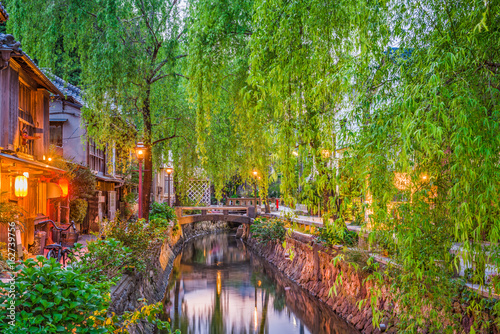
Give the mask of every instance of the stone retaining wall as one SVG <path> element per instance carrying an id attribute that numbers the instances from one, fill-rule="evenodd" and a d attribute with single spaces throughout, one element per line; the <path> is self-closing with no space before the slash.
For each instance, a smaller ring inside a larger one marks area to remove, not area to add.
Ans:
<path id="1" fill-rule="evenodd" d="M 173 262 L 182 249 L 184 243 L 192 238 L 218 231 L 227 230 L 232 226 L 226 222 L 199 222 L 197 223 L 183 225 L 181 229 L 174 233 L 172 228 L 168 231 L 169 236 L 162 245 L 159 245 L 150 257 L 153 266 L 146 271 L 133 275 L 125 274 L 116 286 L 112 288 L 110 311 L 120 314 L 126 311 L 133 311 L 145 304 L 138 299 L 144 299 L 149 304 L 156 303 L 162 300 L 164 296 L 169 276 L 173 266 Z M 153 333 L 153 327 L 147 324 L 139 324 L 136 328 L 132 329 L 130 333 Z"/>
<path id="2" fill-rule="evenodd" d="M 278 268 L 284 274 L 334 310 L 340 316 L 345 319 L 363 333 L 381 333 L 380 329 L 372 327 L 372 313 L 369 302 L 360 310 L 357 303 L 370 297 L 369 293 L 373 285 L 365 280 L 369 274 L 360 270 L 356 270 L 345 261 L 339 260 L 334 264 L 334 258 L 340 253 L 341 249 L 331 249 L 315 244 L 311 235 L 293 232 L 291 236 L 286 238 L 286 249 L 278 242 L 270 242 L 265 245 L 257 243 L 251 236 L 249 228 L 245 225 L 242 237 L 251 249 Z M 452 317 L 461 319 L 461 333 L 469 333 L 475 316 L 482 328 L 476 329 L 476 333 L 500 333 L 499 329 L 492 322 L 494 316 L 488 313 L 477 314 L 473 316 L 468 308 L 469 305 L 455 301 Z M 388 288 L 382 287 L 376 301 L 376 306 L 383 314 L 381 321 L 381 329 L 387 333 L 397 333 L 396 324 L 400 308 Z M 330 290 L 342 272 L 341 284 L 336 285 L 337 294 Z M 452 320 L 443 315 L 442 324 L 452 324 Z M 425 330 L 421 333 L 431 333 Z"/>
<path id="3" fill-rule="evenodd" d="M 340 316 L 345 319 L 363 333 L 380 333 L 379 329 L 372 327 L 372 312 L 369 306 L 359 309 L 355 303 L 368 297 L 368 287 L 363 281 L 366 277 L 364 273 L 356 271 L 344 261 L 338 261 L 335 266 L 332 261 L 336 254 L 334 250 L 333 251 L 307 241 L 311 240 L 309 236 L 295 232 L 291 238 L 286 238 L 286 250 L 280 244 L 271 242 L 266 245 L 259 244 L 251 237 L 247 239 L 247 243 L 251 249 L 274 265 L 284 274 L 321 301 L 327 304 Z M 343 275 L 342 284 L 336 287 L 337 295 L 330 291 L 336 279 L 341 271 Z M 390 302 L 384 303 L 386 299 L 381 297 L 382 309 L 388 310 L 392 307 Z M 387 328 L 387 333 L 396 333 L 396 328 Z M 290 250 L 294 254 L 290 257 Z"/>

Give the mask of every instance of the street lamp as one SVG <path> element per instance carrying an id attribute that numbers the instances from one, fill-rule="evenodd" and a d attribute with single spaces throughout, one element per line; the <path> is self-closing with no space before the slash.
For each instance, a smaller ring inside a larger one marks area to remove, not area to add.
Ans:
<path id="1" fill-rule="evenodd" d="M 135 148 L 136 155 L 139 163 L 139 206 L 138 219 L 142 218 L 142 188 L 142 163 L 145 156 L 145 153 L 146 149 L 143 143 L 142 142 L 138 142 Z"/>
<path id="2" fill-rule="evenodd" d="M 254 179 L 254 201 L 255 211 L 255 215 L 257 212 L 257 199 L 256 201 L 257 195 L 257 191 L 256 187 L 257 183 L 257 177 L 258 173 L 257 170 L 255 170 L 253 171 Z"/>
<path id="3" fill-rule="evenodd" d="M 169 167 L 166 168 L 167 178 L 168 198 L 168 206 L 171 206 L 170 187 L 170 179 L 171 175 L 173 172 L 173 168 Z"/>

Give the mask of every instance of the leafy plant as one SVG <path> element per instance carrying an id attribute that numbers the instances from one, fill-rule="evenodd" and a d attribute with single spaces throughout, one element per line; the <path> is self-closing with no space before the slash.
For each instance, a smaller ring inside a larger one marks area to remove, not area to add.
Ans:
<path id="1" fill-rule="evenodd" d="M 150 222 L 158 227 L 168 227 L 171 223 L 175 223 L 177 221 L 177 217 L 174 208 L 170 207 L 167 202 L 161 203 L 153 202 L 151 206 L 150 217 Z"/>
<path id="2" fill-rule="evenodd" d="M 88 266 L 88 262 L 71 266 L 64 268 L 53 259 L 47 260 L 44 256 L 39 256 L 35 259 L 29 259 L 17 268 L 18 273 L 14 282 L 16 292 L 14 299 L 10 290 L 10 283 L 0 283 L 0 307 L 6 309 L 12 305 L 15 309 L 16 315 L 13 327 L 8 316 L 0 318 L 0 332 L 6 333 L 128 333 L 132 326 L 143 320 L 155 325 L 160 329 L 165 329 L 172 334 L 169 323 L 159 319 L 158 315 L 162 313 L 163 307 L 161 303 L 146 305 L 132 312 L 126 312 L 122 315 L 108 314 L 111 281 L 106 280 L 106 275 L 101 275 L 96 281 L 96 277 L 89 276 L 89 268 L 98 268 L 98 266 Z M 100 244 L 109 251 L 118 244 L 114 242 Z M 88 252 L 94 252 L 96 247 L 91 247 Z M 104 267 L 107 262 L 100 262 Z"/>
<path id="3" fill-rule="evenodd" d="M 101 228 L 104 235 L 108 238 L 112 238 L 120 241 L 122 246 L 127 248 L 130 251 L 127 271 L 142 271 L 146 269 L 150 255 L 167 237 L 168 224 L 163 224 L 164 220 L 155 220 L 151 223 L 147 224 L 144 219 L 124 221 L 117 217 L 114 221 L 105 221 Z M 157 225 L 155 222 L 161 222 Z"/>
<path id="4" fill-rule="evenodd" d="M 83 223 L 83 219 L 84 220 L 87 213 L 88 204 L 86 200 L 79 198 L 71 201 L 70 202 L 70 220 L 74 221 L 75 223 L 79 224 Z"/>
<path id="5" fill-rule="evenodd" d="M 0 224 L 6 225 L 12 222 L 16 222 L 21 228 L 25 226 L 21 223 L 17 223 L 23 220 L 20 219 L 25 211 L 19 206 L 6 200 L 3 196 L 7 196 L 5 191 L 0 194 Z"/>
<path id="6" fill-rule="evenodd" d="M 488 277 L 488 281 L 487 283 L 491 284 L 491 286 L 495 294 L 500 294 L 500 275 L 498 274 L 493 274 Z"/>
<path id="7" fill-rule="evenodd" d="M 98 239 L 87 244 L 87 252 L 81 253 L 81 244 L 76 244 L 72 251 L 80 256 L 79 260 L 72 262 L 72 266 L 78 267 L 82 273 L 87 274 L 89 282 L 103 282 L 107 281 L 115 283 L 119 280 L 122 274 L 129 266 L 133 264 L 132 250 L 124 246 L 121 241 L 112 238 L 108 238 L 104 240 Z"/>
<path id="8" fill-rule="evenodd" d="M 278 219 L 273 219 L 262 217 L 257 217 L 254 221 L 250 228 L 251 234 L 252 232 L 252 237 L 256 239 L 260 243 L 267 243 L 270 241 L 277 241 L 281 243 L 284 241 L 286 234 L 285 224 L 282 220 Z"/>
<path id="9" fill-rule="evenodd" d="M 331 223 L 327 221 L 323 226 L 317 229 L 317 233 L 318 241 L 322 242 L 329 246 L 339 245 L 352 246 L 356 245 L 358 241 L 358 235 L 355 231 L 350 231 L 344 226 L 339 227 L 338 225 Z"/>
<path id="10" fill-rule="evenodd" d="M 16 312 L 15 333 L 51 333 L 62 332 L 91 333 L 104 333 L 103 329 L 94 327 L 96 320 L 105 320 L 100 316 L 93 319 L 94 313 L 106 310 L 109 304 L 109 297 L 106 297 L 104 285 L 94 283 L 90 283 L 81 272 L 70 267 L 65 269 L 53 259 L 49 260 L 40 255 L 35 259 L 28 259 L 18 269 L 18 273 L 14 282 L 16 294 L 15 298 L 9 299 L 9 283 L 0 283 L 0 307 L 5 309 L 9 306 L 10 300 L 14 301 Z M 0 331 L 7 333 L 11 328 L 6 317 L 1 317 L 0 322 Z"/>

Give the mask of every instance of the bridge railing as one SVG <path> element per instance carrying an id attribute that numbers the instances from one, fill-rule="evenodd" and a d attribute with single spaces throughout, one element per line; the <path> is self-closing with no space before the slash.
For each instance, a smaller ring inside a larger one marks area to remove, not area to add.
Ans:
<path id="1" fill-rule="evenodd" d="M 228 206 L 255 206 L 255 202 L 257 202 L 257 206 L 260 207 L 265 204 L 264 200 L 263 200 L 259 198 L 255 199 L 256 198 L 227 198 L 226 201 L 225 205 Z M 272 210 L 276 210 L 276 198 L 268 198 L 268 202 Z"/>
<path id="2" fill-rule="evenodd" d="M 194 222 L 219 220 L 220 221 L 229 221 L 249 223 L 251 218 L 255 218 L 255 207 L 239 206 L 211 206 L 207 207 L 185 206 L 181 207 L 175 207 L 176 216 L 181 225 Z M 195 210 L 200 211 L 202 213 L 186 215 L 183 212 L 188 210 L 192 211 Z"/>

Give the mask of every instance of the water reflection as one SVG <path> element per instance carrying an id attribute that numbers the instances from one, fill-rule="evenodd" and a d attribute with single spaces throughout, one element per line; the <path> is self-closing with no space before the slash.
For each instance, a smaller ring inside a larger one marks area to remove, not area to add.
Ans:
<path id="1" fill-rule="evenodd" d="M 311 333 L 316 334 L 359 333 L 338 317 L 321 303 L 315 300 L 307 293 L 246 248 L 245 244 L 235 238 L 233 234 L 213 234 L 195 239 L 185 246 L 182 253 L 176 258 L 164 300 L 166 318 L 171 319 L 173 328 L 181 330 L 183 334 L 223 334 L 227 333 L 238 334 L 274 334 Z"/>

